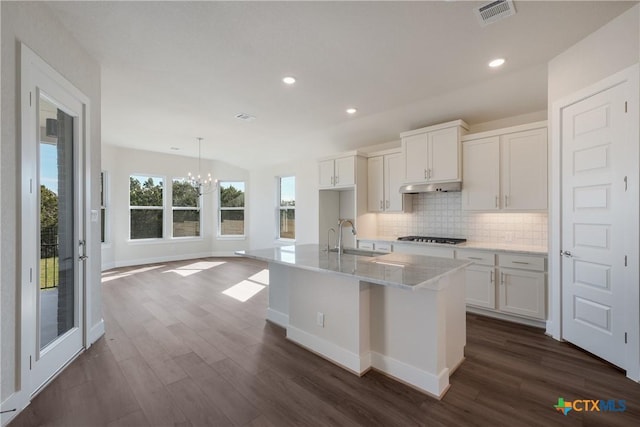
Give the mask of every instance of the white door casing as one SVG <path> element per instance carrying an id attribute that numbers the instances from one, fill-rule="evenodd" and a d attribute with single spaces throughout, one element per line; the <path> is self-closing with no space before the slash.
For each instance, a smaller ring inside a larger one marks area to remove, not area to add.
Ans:
<path id="1" fill-rule="evenodd" d="M 552 215 L 550 270 L 551 283 L 557 280 L 560 286 L 552 286 L 550 304 L 552 317 L 547 329 L 557 338 L 565 339 L 625 369 L 630 378 L 637 380 L 640 364 L 638 347 L 640 308 L 638 293 L 638 162 L 638 66 L 634 66 L 599 83 L 554 104 L 553 113 L 555 142 L 552 153 L 557 159 L 553 164 L 557 169 L 557 180 L 552 176 Z"/>
<path id="2" fill-rule="evenodd" d="M 89 176 L 90 170 L 88 165 L 89 153 L 86 137 L 88 133 L 89 99 L 26 46 L 21 44 L 21 107 L 22 111 L 21 194 L 21 322 L 20 373 L 19 377 L 20 409 L 24 407 L 34 395 L 88 344 L 87 329 L 91 314 L 87 303 L 90 299 L 90 291 L 85 285 L 85 276 L 88 263 L 79 260 L 81 250 L 76 244 L 72 259 L 77 260 L 74 282 L 74 326 L 49 345 L 42 349 L 38 342 L 39 290 L 39 211 L 39 161 L 38 157 L 39 127 L 38 106 L 42 94 L 58 108 L 73 118 L 74 184 L 74 204 L 73 239 L 86 241 L 85 247 L 90 245 L 90 237 L 84 221 L 90 208 L 89 184 L 85 176 Z"/>

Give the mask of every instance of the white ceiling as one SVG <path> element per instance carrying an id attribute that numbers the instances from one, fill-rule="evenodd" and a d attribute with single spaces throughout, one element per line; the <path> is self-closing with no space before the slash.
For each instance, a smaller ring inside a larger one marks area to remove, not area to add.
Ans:
<path id="1" fill-rule="evenodd" d="M 398 139 L 399 132 L 459 118 L 474 124 L 547 109 L 547 61 L 632 6 L 635 2 L 589 1 L 514 1 L 518 14 L 482 29 L 472 9 L 488 2 L 426 2 L 177 2 L 50 2 L 54 14 L 102 65 L 102 143 L 191 156 L 197 156 L 196 136 L 203 137 L 203 156 L 250 168 L 311 156 L 315 157 Z M 507 65 L 496 71 L 485 65 L 493 57 L 506 57 Z M 255 121 L 243 122 L 233 118 L 238 112 L 257 116 Z M 299 82 L 290 88 L 280 81 L 286 75 L 295 75 Z M 359 113 L 349 117 L 344 109 L 356 105 Z"/>

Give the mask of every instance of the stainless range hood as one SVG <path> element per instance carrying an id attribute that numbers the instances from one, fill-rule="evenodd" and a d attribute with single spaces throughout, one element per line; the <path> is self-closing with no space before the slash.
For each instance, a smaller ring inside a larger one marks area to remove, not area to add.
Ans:
<path id="1" fill-rule="evenodd" d="M 430 192 L 461 192 L 461 182 L 450 182 L 448 183 L 422 184 L 412 184 L 404 185 L 400 187 L 399 192 L 405 194 L 423 193 Z"/>

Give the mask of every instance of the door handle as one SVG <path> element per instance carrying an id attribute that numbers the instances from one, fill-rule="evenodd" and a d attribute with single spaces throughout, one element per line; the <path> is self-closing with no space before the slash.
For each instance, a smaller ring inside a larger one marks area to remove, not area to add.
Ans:
<path id="1" fill-rule="evenodd" d="M 79 255 L 79 260 L 82 261 L 86 261 L 89 257 L 85 255 L 81 255 L 80 257 Z"/>
<path id="2" fill-rule="evenodd" d="M 562 250 L 561 250 L 560 254 L 563 256 L 571 258 L 573 257 L 572 253 L 570 251 Z"/>

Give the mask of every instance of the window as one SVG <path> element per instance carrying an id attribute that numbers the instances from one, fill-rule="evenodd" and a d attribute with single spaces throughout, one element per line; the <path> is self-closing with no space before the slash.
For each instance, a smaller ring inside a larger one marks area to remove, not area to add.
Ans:
<path id="1" fill-rule="evenodd" d="M 279 223 L 278 238 L 283 239 L 295 239 L 295 176 L 290 176 L 288 177 L 279 177 Z"/>
<path id="2" fill-rule="evenodd" d="M 163 237 L 163 177 L 145 176 L 132 175 L 130 178 L 130 239 L 154 239 Z"/>
<path id="3" fill-rule="evenodd" d="M 200 236 L 200 225 L 201 221 L 200 214 L 200 197 L 196 188 L 183 178 L 173 179 L 172 188 L 172 209 L 173 223 L 172 232 L 173 237 L 196 237 Z"/>
<path id="4" fill-rule="evenodd" d="M 107 176 L 106 172 L 102 171 L 100 177 L 100 189 L 101 211 L 101 242 L 104 243 L 106 242 L 106 229 L 107 217 L 106 219 L 107 211 L 107 201 L 106 203 L 107 193 L 106 195 L 107 187 L 106 189 L 107 184 L 106 182 Z"/>
<path id="5" fill-rule="evenodd" d="M 245 182 L 232 182 L 220 182 L 219 187 L 219 204 L 218 227 L 218 236 L 244 236 L 245 232 L 244 228 L 245 222 Z"/>

